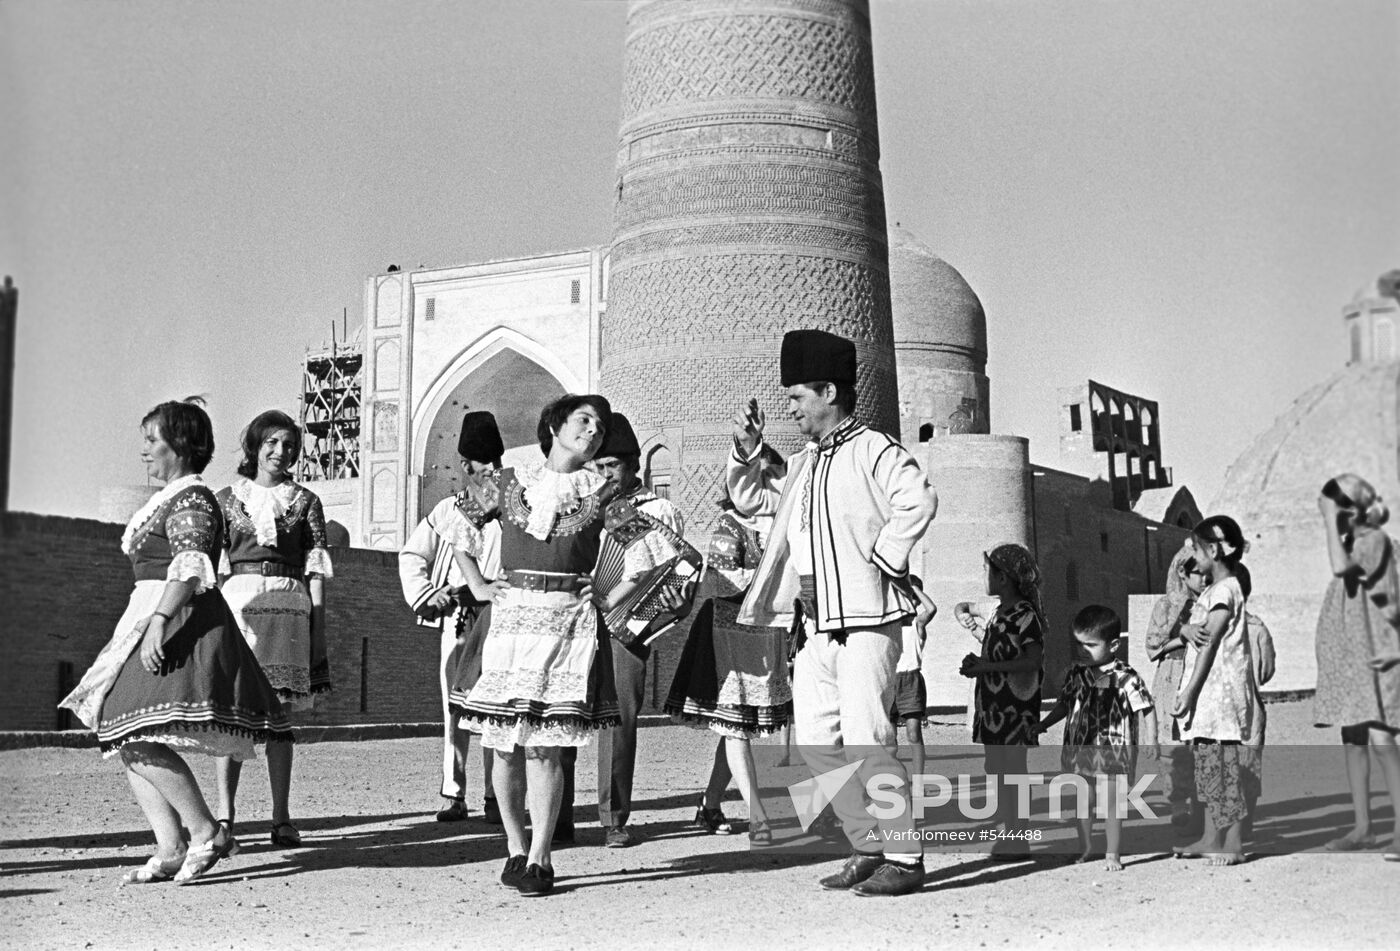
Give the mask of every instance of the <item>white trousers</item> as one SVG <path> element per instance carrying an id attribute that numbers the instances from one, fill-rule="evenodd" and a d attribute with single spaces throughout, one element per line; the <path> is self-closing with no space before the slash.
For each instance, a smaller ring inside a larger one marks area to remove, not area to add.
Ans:
<path id="1" fill-rule="evenodd" d="M 858 760 L 864 760 L 854 776 L 831 802 L 854 851 L 908 856 L 921 854 L 909 805 L 909 774 L 897 757 L 897 733 L 890 716 L 895 686 L 895 670 L 902 648 L 902 624 L 895 622 L 878 627 L 847 629 L 843 643 L 828 634 L 808 630 L 807 640 L 795 659 L 793 693 L 795 738 L 813 774 L 828 772 Z M 904 809 L 896 818 L 877 820 L 871 813 L 867 785 L 872 779 L 901 791 Z"/>
<path id="2" fill-rule="evenodd" d="M 455 625 L 450 617 L 444 622 L 440 645 L 439 681 L 443 718 L 443 750 L 441 795 L 446 798 L 465 799 L 465 769 L 471 733 L 458 727 L 457 719 L 448 708 L 449 680 L 456 670 L 462 644 L 455 635 Z"/>

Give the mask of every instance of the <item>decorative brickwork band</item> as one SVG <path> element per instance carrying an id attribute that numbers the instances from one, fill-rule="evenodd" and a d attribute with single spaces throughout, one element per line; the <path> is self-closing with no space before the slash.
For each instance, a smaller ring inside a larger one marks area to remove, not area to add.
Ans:
<path id="1" fill-rule="evenodd" d="M 629 15 L 609 298 L 602 325 L 601 374 L 603 393 L 642 430 L 667 431 L 680 462 L 670 474 L 669 496 L 684 512 L 692 537 L 710 531 L 729 445 L 728 421 L 742 399 L 753 395 L 765 405 L 775 445 L 790 452 L 800 446 L 778 383 L 778 352 L 784 332 L 801 327 L 826 329 L 856 341 L 860 362 L 858 417 L 887 432 L 899 433 L 898 401 L 868 8 L 863 0 L 655 0 L 634 4 Z"/>

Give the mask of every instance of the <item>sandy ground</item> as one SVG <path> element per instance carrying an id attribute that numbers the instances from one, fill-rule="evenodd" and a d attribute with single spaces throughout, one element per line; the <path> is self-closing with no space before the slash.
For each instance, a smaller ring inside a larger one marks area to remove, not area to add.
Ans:
<path id="1" fill-rule="evenodd" d="M 710 837 L 688 826 L 713 751 L 713 736 L 673 726 L 641 730 L 634 822 L 646 839 L 630 850 L 606 850 L 590 808 L 596 773 L 591 749 L 579 759 L 580 844 L 556 853 L 557 891 L 545 899 L 524 899 L 496 882 L 506 852 L 499 830 L 479 822 L 436 824 L 438 745 L 431 739 L 309 744 L 298 750 L 294 799 L 305 841 L 301 849 L 275 852 L 267 842 L 265 774 L 259 763 L 246 769 L 238 832 L 246 850 L 194 886 L 119 887 L 120 871 L 143 862 L 152 842 L 117 765 L 88 750 L 38 749 L 0 753 L 0 782 L 7 806 L 0 817 L 3 945 L 22 948 L 420 948 L 454 946 L 538 948 L 979 948 L 983 947 L 1090 948 L 1121 943 L 1136 947 L 1394 947 L 1393 899 L 1400 891 L 1400 864 L 1383 863 L 1378 853 L 1264 855 L 1238 868 L 1216 869 L 1158 854 L 1131 856 L 1123 873 L 1051 859 L 1006 866 L 976 854 L 930 854 L 924 891 L 903 899 L 865 899 L 820 891 L 814 880 L 837 867 L 834 859 L 751 853 L 746 836 Z M 1309 802 L 1310 845 L 1315 847 L 1349 820 L 1345 779 L 1323 775 Z M 1331 738 L 1306 727 L 1310 703 L 1273 707 L 1273 742 L 1320 742 Z M 964 742 L 961 726 L 935 723 L 926 732 L 930 743 Z M 197 757 L 201 782 L 212 782 L 212 764 Z M 1389 829 L 1389 805 L 1378 795 L 1379 817 Z M 743 816 L 743 802 L 730 802 L 729 815 Z"/>

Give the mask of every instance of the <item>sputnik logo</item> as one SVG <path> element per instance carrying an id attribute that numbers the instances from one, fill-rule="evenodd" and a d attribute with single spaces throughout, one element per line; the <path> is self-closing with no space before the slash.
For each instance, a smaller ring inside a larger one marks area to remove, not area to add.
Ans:
<path id="1" fill-rule="evenodd" d="M 807 831 L 864 762 L 864 758 L 789 786 L 788 790 L 803 832 Z"/>

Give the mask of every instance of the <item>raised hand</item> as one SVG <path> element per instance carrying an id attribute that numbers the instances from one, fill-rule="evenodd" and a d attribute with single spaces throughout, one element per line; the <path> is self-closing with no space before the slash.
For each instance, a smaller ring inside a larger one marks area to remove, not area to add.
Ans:
<path id="1" fill-rule="evenodd" d="M 763 435 L 766 418 L 756 399 L 752 398 L 731 417 L 734 425 L 734 437 L 745 453 L 752 452 L 758 445 Z"/>

